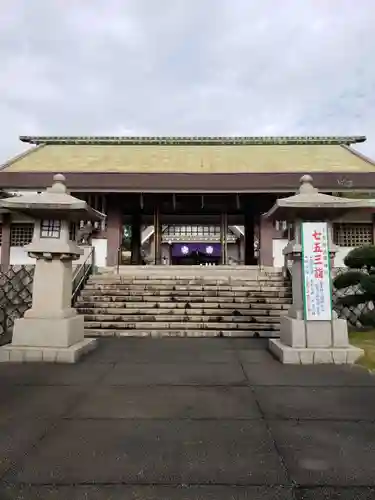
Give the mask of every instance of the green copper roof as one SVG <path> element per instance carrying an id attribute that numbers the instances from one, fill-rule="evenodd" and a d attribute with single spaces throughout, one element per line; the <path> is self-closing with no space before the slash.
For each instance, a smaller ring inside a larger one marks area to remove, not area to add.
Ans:
<path id="1" fill-rule="evenodd" d="M 294 172 L 314 174 L 314 172 L 375 172 L 375 164 L 354 150 L 346 144 L 336 143 L 323 144 L 319 143 L 277 144 L 228 144 L 218 143 L 214 144 L 192 143 L 170 145 L 162 143 L 133 144 L 129 143 L 68 142 L 64 143 L 41 143 L 3 165 L 0 172 L 55 172 L 64 173 L 68 172 L 85 173 L 153 173 L 226 174 L 249 173 L 271 173 Z"/>
<path id="2" fill-rule="evenodd" d="M 285 136 L 273 137 L 265 136 L 253 137 L 249 136 L 235 137 L 133 137 L 127 136 L 123 137 L 107 136 L 98 137 L 82 136 L 20 136 L 20 141 L 37 145 L 43 144 L 60 145 L 66 144 L 71 145 L 142 145 L 311 145 L 349 145 L 366 141 L 366 136 Z"/>

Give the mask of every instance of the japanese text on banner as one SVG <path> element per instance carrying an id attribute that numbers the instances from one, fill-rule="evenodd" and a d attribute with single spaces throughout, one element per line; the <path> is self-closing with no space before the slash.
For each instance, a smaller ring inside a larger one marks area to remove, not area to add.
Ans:
<path id="1" fill-rule="evenodd" d="M 331 302 L 331 281 L 329 259 L 328 236 L 328 228 L 327 223 L 321 222 L 307 222 L 302 224 L 302 246 L 303 264 L 304 296 L 305 320 L 331 320 L 332 315 Z"/>

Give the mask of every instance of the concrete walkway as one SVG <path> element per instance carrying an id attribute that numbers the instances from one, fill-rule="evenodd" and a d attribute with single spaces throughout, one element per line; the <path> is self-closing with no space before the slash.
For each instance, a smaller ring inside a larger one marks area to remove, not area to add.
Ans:
<path id="1" fill-rule="evenodd" d="M 0 472 L 1 476 L 0 499 L 87 500 L 264 500 L 319 499 L 368 500 L 375 498 L 375 378 L 359 368 L 322 366 L 318 367 L 282 366 L 268 354 L 262 341 L 217 339 L 169 339 L 163 340 L 116 339 L 101 341 L 99 350 L 75 366 L 1 364 L 0 369 Z"/>

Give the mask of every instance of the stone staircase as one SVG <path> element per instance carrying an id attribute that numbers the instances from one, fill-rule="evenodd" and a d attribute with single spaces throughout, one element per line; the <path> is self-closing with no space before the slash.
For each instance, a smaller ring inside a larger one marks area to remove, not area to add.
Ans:
<path id="1" fill-rule="evenodd" d="M 291 303 L 291 292 L 289 284 L 285 282 L 280 271 L 270 268 L 261 270 L 256 267 L 244 266 L 220 266 L 214 267 L 188 266 L 132 266 L 121 268 L 118 274 L 112 270 L 91 277 L 78 298 L 76 305 L 78 312 L 85 315 L 85 335 L 90 336 L 190 336 L 275 337 L 279 336 L 280 316 L 286 313 Z"/>

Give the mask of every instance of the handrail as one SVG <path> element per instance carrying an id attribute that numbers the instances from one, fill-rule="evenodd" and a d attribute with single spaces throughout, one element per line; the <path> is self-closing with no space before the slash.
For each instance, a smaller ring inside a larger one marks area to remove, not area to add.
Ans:
<path id="1" fill-rule="evenodd" d="M 284 278 L 288 279 L 292 277 L 292 268 L 290 264 L 289 263 L 289 259 L 287 254 L 284 254 L 284 264 L 282 269 Z"/>
<path id="2" fill-rule="evenodd" d="M 119 269 L 121 257 L 121 251 L 122 247 L 120 245 L 117 250 L 117 258 L 116 273 L 119 274 Z"/>
<path id="3" fill-rule="evenodd" d="M 95 260 L 95 249 L 96 248 L 92 247 L 88 255 L 83 263 L 79 265 L 74 273 L 72 281 L 72 296 L 71 301 L 73 305 L 79 293 L 83 287 L 87 280 L 90 275 L 94 272 Z"/>
<path id="4" fill-rule="evenodd" d="M 79 266 L 78 264 L 74 270 L 73 274 L 72 281 L 74 281 L 77 275 L 80 271 L 83 264 L 80 264 Z M 85 261 L 86 263 L 86 258 Z"/>

